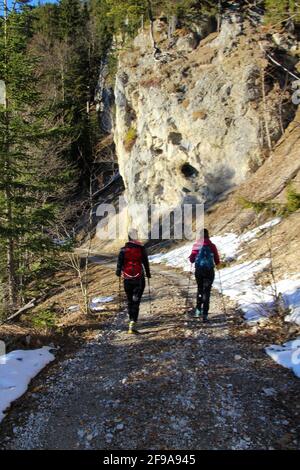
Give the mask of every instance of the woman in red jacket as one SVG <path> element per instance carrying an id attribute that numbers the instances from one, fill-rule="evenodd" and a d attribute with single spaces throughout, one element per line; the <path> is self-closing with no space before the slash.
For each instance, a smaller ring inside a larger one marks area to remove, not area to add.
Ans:
<path id="1" fill-rule="evenodd" d="M 193 246 L 191 255 L 189 257 L 190 262 L 195 264 L 195 276 L 198 288 L 197 293 L 197 304 L 195 312 L 195 317 L 199 318 L 203 314 L 203 322 L 207 322 L 208 318 L 209 306 L 211 290 L 215 275 L 214 269 L 215 265 L 220 265 L 220 260 L 217 248 L 210 240 L 208 230 L 204 228 L 204 238 L 197 240 Z"/>
<path id="2" fill-rule="evenodd" d="M 138 333 L 136 326 L 138 318 L 141 299 L 145 288 L 145 273 L 148 279 L 151 278 L 148 257 L 146 249 L 142 243 L 137 240 L 137 232 L 133 229 L 128 236 L 129 240 L 120 251 L 118 258 L 116 274 L 119 278 L 122 275 L 124 279 L 124 289 L 126 293 L 128 302 L 129 326 L 128 333 Z"/>

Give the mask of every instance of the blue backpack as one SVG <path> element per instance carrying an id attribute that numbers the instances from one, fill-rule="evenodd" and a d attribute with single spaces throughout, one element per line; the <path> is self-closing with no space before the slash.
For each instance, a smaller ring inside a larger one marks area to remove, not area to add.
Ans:
<path id="1" fill-rule="evenodd" d="M 214 256 L 212 251 L 209 246 L 205 245 L 201 249 L 200 248 L 195 260 L 195 265 L 196 269 L 199 268 L 203 269 L 208 270 L 214 269 Z"/>

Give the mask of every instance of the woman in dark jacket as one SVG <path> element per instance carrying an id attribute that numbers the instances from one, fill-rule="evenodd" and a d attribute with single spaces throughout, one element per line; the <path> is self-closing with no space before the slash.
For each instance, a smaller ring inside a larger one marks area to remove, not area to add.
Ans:
<path id="1" fill-rule="evenodd" d="M 133 238 L 132 234 L 128 234 L 129 241 L 121 249 L 118 257 L 116 273 L 117 277 L 123 276 L 124 280 L 124 290 L 125 290 L 128 302 L 129 326 L 128 333 L 138 333 L 136 325 L 138 319 L 140 303 L 145 287 L 145 273 L 148 279 L 151 277 L 148 257 L 146 249 L 141 242 Z"/>
<path id="2" fill-rule="evenodd" d="M 211 290 L 215 275 L 214 266 L 220 264 L 220 260 L 217 248 L 210 240 L 208 230 L 204 228 L 204 237 L 196 241 L 192 248 L 192 252 L 189 257 L 190 262 L 195 264 L 195 276 L 198 288 L 197 293 L 197 304 L 195 312 L 195 317 L 198 318 L 203 314 L 203 322 L 207 322 L 208 318 L 209 306 Z M 211 255 L 211 259 L 207 263 L 204 257 L 204 252 Z M 203 254 L 203 258 L 201 259 L 202 254 Z"/>

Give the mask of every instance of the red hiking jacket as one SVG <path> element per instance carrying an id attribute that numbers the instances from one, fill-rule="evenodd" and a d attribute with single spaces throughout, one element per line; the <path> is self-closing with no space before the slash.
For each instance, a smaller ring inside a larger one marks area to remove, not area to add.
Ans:
<path id="1" fill-rule="evenodd" d="M 116 275 L 120 276 L 122 272 L 124 279 L 130 279 L 139 278 L 144 275 L 142 266 L 144 267 L 147 278 L 151 278 L 150 270 L 147 251 L 143 244 L 136 240 L 131 240 L 125 244 L 125 246 L 121 248 L 118 258 L 117 265 Z M 130 271 L 132 268 L 136 275 L 131 276 Z M 129 267 L 129 273 L 126 275 L 128 269 Z M 132 263 L 135 267 L 132 266 Z"/>
<path id="2" fill-rule="evenodd" d="M 197 255 L 202 246 L 209 246 L 212 251 L 213 252 L 215 265 L 221 264 L 220 263 L 220 259 L 218 251 L 216 246 L 212 243 L 210 239 L 200 239 L 195 242 L 192 248 L 192 251 L 189 257 L 190 262 L 194 264 Z"/>

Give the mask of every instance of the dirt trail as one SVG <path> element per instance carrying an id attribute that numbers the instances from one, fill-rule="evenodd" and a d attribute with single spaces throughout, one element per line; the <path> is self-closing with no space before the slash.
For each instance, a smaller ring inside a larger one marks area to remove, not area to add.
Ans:
<path id="1" fill-rule="evenodd" d="M 215 291 L 212 299 L 210 323 L 206 325 L 185 315 L 184 311 L 185 301 L 183 295 L 187 286 L 187 274 L 156 267 L 152 282 L 152 314 L 150 317 L 146 292 L 140 314 L 141 335 L 131 337 L 126 333 L 127 319 L 125 311 L 119 313 L 94 341 L 86 345 L 71 358 L 63 361 L 47 379 L 45 389 L 36 396 L 28 398 L 27 410 L 21 418 L 15 410 L 11 411 L 8 434 L 2 431 L 1 448 L 12 449 L 242 449 L 300 448 L 300 440 L 292 402 L 284 400 L 288 394 L 294 394 L 296 406 L 299 390 L 297 379 L 289 372 L 273 363 L 260 348 L 256 348 L 231 335 L 229 319 L 222 312 L 222 301 Z"/>

